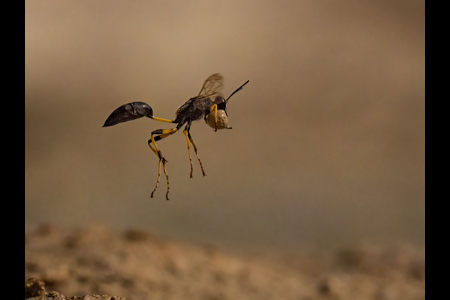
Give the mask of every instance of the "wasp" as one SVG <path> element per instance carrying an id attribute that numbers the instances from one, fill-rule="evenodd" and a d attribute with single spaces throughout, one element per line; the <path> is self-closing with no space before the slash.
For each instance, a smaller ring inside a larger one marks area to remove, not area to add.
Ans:
<path id="1" fill-rule="evenodd" d="M 151 132 L 151 137 L 148 141 L 148 145 L 153 153 L 158 157 L 158 175 L 156 184 L 150 196 L 152 198 L 159 184 L 161 175 L 161 164 L 165 175 L 167 183 L 166 200 L 169 200 L 169 178 L 166 166 L 167 161 L 158 146 L 157 142 L 172 135 L 185 126 L 183 132 L 187 142 L 188 153 L 190 164 L 190 178 L 193 178 L 193 166 L 190 151 L 190 145 L 192 144 L 200 166 L 203 176 L 206 176 L 202 163 L 198 155 L 196 146 L 191 136 L 190 129 L 193 121 L 199 120 L 203 118 L 206 124 L 213 128 L 216 133 L 218 129 L 232 129 L 228 124 L 228 116 L 226 106 L 230 98 L 244 87 L 250 81 L 248 80 L 236 90 L 226 99 L 222 95 L 221 91 L 223 88 L 223 77 L 218 73 L 210 76 L 206 79 L 198 95 L 188 100 L 176 110 L 176 116 L 174 120 L 155 117 L 151 106 L 143 102 L 134 102 L 122 105 L 111 113 L 102 127 L 107 127 L 128 121 L 134 120 L 143 117 L 147 117 L 157 121 L 177 124 L 176 127 L 168 129 L 159 129 Z"/>

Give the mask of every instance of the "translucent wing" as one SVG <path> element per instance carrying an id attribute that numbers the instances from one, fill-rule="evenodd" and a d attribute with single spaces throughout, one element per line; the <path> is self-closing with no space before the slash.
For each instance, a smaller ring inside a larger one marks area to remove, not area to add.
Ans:
<path id="1" fill-rule="evenodd" d="M 214 100 L 216 96 L 222 96 L 221 91 L 223 87 L 223 76 L 217 73 L 208 77 L 204 83 L 198 96 L 201 97 L 207 97 Z"/>

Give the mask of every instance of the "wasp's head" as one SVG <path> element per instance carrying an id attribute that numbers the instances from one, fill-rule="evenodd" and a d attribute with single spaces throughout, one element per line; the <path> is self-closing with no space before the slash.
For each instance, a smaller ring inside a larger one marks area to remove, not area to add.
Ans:
<path id="1" fill-rule="evenodd" d="M 205 121 L 208 125 L 216 130 L 219 129 L 231 129 L 233 128 L 228 125 L 228 116 L 226 110 L 226 106 L 227 102 L 226 101 L 222 96 L 218 96 L 213 102 L 213 106 L 210 108 L 212 108 L 209 113 L 210 114 L 205 115 Z M 217 109 L 214 109 L 215 106 L 217 106 Z"/>

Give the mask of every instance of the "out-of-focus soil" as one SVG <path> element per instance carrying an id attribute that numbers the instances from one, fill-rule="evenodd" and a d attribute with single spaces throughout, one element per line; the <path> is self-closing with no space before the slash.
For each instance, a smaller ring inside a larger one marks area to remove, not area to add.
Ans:
<path id="1" fill-rule="evenodd" d="M 271 255 L 246 255 L 219 249 L 213 246 L 200 246 L 166 240 L 148 231 L 130 230 L 120 233 L 97 226 L 92 226 L 70 231 L 51 225 L 44 225 L 25 232 L 25 299 L 41 300 L 50 299 L 100 299 L 104 300 L 145 299 L 300 299 L 306 300 L 321 299 L 335 299 L 414 300 L 425 299 L 425 249 L 408 246 L 362 246 L 325 253 L 301 251 Z"/>

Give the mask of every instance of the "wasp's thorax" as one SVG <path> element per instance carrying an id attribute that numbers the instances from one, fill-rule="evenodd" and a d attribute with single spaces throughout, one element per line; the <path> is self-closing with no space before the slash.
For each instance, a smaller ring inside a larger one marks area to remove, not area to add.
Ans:
<path id="1" fill-rule="evenodd" d="M 186 123 L 201 119 L 203 117 L 208 113 L 210 108 L 213 104 L 212 100 L 206 97 L 194 97 L 187 101 L 177 109 L 176 114 L 176 118 L 173 123 L 178 123 L 178 126 L 182 126 Z"/>

